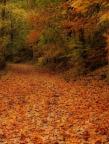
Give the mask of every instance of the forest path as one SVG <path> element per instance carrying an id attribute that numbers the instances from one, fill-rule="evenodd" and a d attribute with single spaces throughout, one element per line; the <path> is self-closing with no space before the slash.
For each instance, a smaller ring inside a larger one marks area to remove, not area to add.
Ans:
<path id="1" fill-rule="evenodd" d="M 0 144 L 87 144 L 101 144 L 103 141 L 105 144 L 109 144 L 109 86 L 101 81 L 91 80 L 89 83 L 88 80 L 82 80 L 72 83 L 67 83 L 61 78 L 57 75 L 52 73 L 36 70 L 33 66 L 29 65 L 19 64 L 10 64 L 8 67 L 8 73 L 0 78 Z"/>

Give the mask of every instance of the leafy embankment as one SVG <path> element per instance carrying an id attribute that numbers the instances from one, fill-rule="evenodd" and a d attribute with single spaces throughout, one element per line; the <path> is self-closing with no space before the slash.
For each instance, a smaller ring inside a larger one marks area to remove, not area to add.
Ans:
<path id="1" fill-rule="evenodd" d="M 11 65 L 8 70 L 7 75 L 3 76 L 0 81 L 0 143 L 16 144 L 20 143 L 25 144 L 29 143 L 36 144 L 84 144 L 89 142 L 91 144 L 99 144 L 103 143 L 108 144 L 109 142 L 109 90 L 109 86 L 103 81 L 93 80 L 90 75 L 90 81 L 86 78 L 72 83 L 68 83 L 55 74 L 56 75 L 46 72 L 39 71 L 28 65 Z"/>

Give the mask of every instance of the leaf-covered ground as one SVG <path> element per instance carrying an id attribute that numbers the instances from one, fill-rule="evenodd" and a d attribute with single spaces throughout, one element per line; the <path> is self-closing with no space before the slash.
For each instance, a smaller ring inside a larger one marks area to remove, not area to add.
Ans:
<path id="1" fill-rule="evenodd" d="M 10 65 L 9 69 L 7 74 L 1 77 L 0 82 L 0 144 L 109 144 L 109 86 L 105 82 L 96 80 L 92 80 L 88 81 L 88 79 L 84 80 L 80 80 L 76 82 L 72 83 L 65 82 L 64 80 L 55 74 L 51 73 L 44 72 L 36 70 L 31 66 L 27 65 Z"/>

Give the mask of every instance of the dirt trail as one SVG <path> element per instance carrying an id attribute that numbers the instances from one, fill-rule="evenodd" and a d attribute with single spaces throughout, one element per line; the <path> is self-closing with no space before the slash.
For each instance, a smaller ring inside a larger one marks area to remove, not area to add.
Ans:
<path id="1" fill-rule="evenodd" d="M 47 72 L 43 72 L 39 70 L 36 70 L 33 66 L 29 65 L 21 65 L 10 64 L 8 69 L 8 73 L 0 79 L 0 144 L 103 144 L 109 144 L 109 86 L 101 81 L 91 80 L 90 83 L 86 79 L 85 81 L 81 80 L 73 83 L 68 83 L 58 76 Z"/>

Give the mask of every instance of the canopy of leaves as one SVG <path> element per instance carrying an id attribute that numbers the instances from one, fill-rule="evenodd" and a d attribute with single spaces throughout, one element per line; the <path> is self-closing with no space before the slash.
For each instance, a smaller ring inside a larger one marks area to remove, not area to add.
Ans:
<path id="1" fill-rule="evenodd" d="M 19 50 L 23 49 L 32 50 L 36 64 L 40 58 L 51 59 L 51 65 L 54 61 L 57 65 L 66 61 L 66 64 L 62 67 L 68 66 L 67 67 L 77 67 L 77 63 L 81 67 L 86 70 L 89 65 L 96 67 L 100 64 L 104 64 L 107 60 L 106 59 L 106 54 L 107 40 L 105 36 L 108 31 L 109 23 L 109 4 L 108 0 L 83 0 L 85 1 L 79 0 L 37 0 L 11 0 L 13 1 L 8 1 L 5 5 L 2 1 L 0 4 L 0 28 L 4 34 L 0 37 L 0 41 L 2 42 L 3 47 L 6 47 L 5 52 L 6 50 L 7 55 L 12 55 L 16 54 Z M 5 9 L 5 15 L 3 19 L 3 12 Z M 103 58 L 101 61 L 101 56 Z"/>

